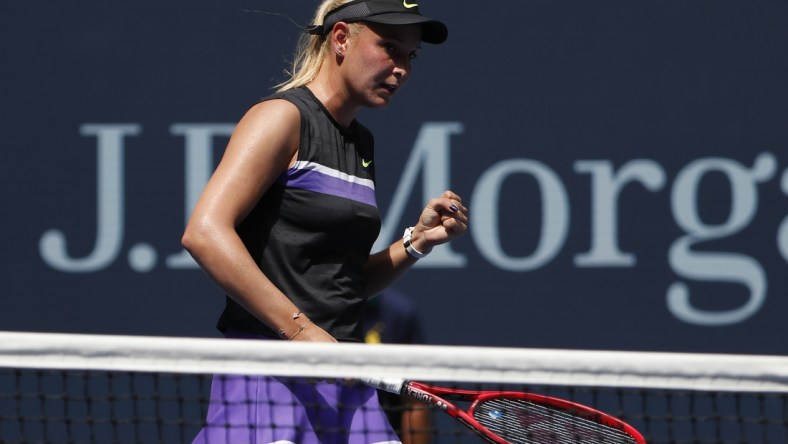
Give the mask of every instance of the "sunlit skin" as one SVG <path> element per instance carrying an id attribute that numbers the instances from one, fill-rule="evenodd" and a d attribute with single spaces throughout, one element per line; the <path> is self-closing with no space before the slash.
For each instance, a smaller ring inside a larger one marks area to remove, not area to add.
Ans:
<path id="1" fill-rule="evenodd" d="M 362 25 L 358 33 L 353 34 L 348 24 L 341 22 L 335 25 L 329 37 L 332 50 L 330 57 L 325 60 L 317 78 L 307 85 L 324 104 L 338 122 L 344 126 L 348 126 L 362 107 L 378 108 L 388 105 L 399 88 L 405 85 L 411 74 L 413 62 L 421 46 L 421 29 L 419 25 L 397 26 L 374 24 Z"/>
<path id="2" fill-rule="evenodd" d="M 403 87 L 411 75 L 413 60 L 417 57 L 420 46 L 421 32 L 418 26 L 398 26 L 372 25 L 363 28 L 353 43 L 348 46 L 346 59 L 340 64 L 340 69 L 349 73 L 348 77 L 354 90 L 360 92 L 364 95 L 357 100 L 365 100 L 364 106 L 375 107 L 384 106 L 388 104 L 398 88 Z"/>

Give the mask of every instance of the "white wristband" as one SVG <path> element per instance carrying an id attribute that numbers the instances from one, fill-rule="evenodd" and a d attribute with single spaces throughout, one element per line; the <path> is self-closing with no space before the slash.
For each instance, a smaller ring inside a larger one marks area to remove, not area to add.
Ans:
<path id="1" fill-rule="evenodd" d="M 429 253 L 423 253 L 414 248 L 411 242 L 412 240 L 412 234 L 414 227 L 410 227 L 405 229 L 403 236 L 403 243 L 406 250 L 408 254 L 412 257 L 416 259 L 420 259 L 426 256 Z"/>

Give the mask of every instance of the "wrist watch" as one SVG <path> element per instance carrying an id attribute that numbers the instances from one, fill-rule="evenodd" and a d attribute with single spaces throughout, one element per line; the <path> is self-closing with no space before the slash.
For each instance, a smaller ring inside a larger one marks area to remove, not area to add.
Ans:
<path id="1" fill-rule="evenodd" d="M 403 243 L 406 250 L 408 254 L 412 257 L 416 259 L 420 259 L 426 256 L 429 253 L 423 253 L 414 248 L 412 244 L 412 234 L 414 227 L 409 227 L 405 229 L 403 236 Z"/>

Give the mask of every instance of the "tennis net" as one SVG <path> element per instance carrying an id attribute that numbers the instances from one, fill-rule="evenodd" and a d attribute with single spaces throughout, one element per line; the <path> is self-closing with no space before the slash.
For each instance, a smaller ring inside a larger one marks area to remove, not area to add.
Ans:
<path id="1" fill-rule="evenodd" d="M 557 350 L 478 347 L 341 344 L 325 344 L 197 338 L 146 337 L 0 332 L 0 443 L 189 443 L 203 428 L 212 402 L 222 402 L 210 393 L 213 374 L 232 379 L 265 375 L 298 380 L 302 378 L 401 378 L 456 388 L 531 392 L 570 400 L 615 415 L 641 432 L 649 443 L 788 443 L 788 357 L 768 356 Z M 403 404 L 391 409 L 427 409 L 430 414 L 426 425 L 409 426 L 396 422 L 404 442 L 473 443 L 481 441 L 470 430 L 433 408 Z M 250 424 L 228 424 L 224 426 L 250 429 Z M 276 396 L 267 396 L 268 402 L 277 403 Z M 260 402 L 249 396 L 250 405 Z M 288 422 L 273 427 L 288 427 Z"/>

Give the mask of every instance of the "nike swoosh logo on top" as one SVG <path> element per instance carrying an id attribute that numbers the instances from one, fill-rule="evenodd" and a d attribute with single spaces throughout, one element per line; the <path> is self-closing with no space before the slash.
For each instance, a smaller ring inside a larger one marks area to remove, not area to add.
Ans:
<path id="1" fill-rule="evenodd" d="M 365 168 L 369 167 L 372 164 L 373 160 L 367 161 L 363 159 L 362 159 L 362 166 Z"/>
<path id="2" fill-rule="evenodd" d="M 416 3 L 409 4 L 407 0 L 403 0 L 403 6 L 406 8 L 413 8 L 418 6 L 418 4 Z"/>

